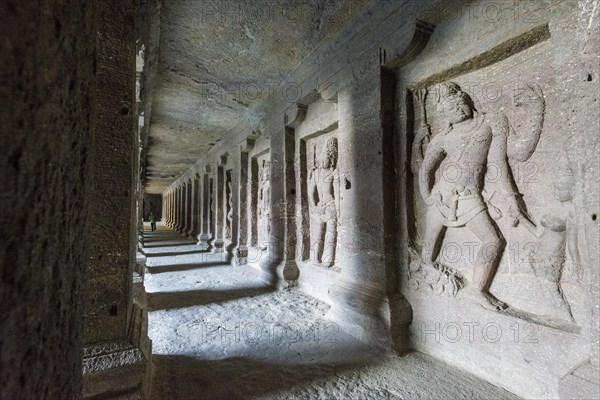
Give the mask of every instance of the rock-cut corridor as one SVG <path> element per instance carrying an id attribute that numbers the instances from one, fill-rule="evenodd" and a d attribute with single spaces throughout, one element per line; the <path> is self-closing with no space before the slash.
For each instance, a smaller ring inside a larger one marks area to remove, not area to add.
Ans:
<path id="1" fill-rule="evenodd" d="M 145 281 L 149 310 L 149 335 L 152 341 L 152 398 L 157 399 L 362 399 L 512 399 L 517 397 L 474 376 L 416 351 L 405 355 L 383 354 L 354 338 L 323 317 L 330 306 L 296 290 L 272 291 L 259 281 L 259 272 L 247 265 L 233 267 L 215 254 L 200 251 L 194 242 L 159 224 L 157 231 L 144 233 L 147 268 Z"/>

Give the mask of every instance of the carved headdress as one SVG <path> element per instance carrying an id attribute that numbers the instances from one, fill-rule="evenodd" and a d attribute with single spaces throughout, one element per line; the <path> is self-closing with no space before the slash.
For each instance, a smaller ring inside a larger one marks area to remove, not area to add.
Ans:
<path id="1" fill-rule="evenodd" d="M 332 168 L 336 168 L 337 166 L 338 146 L 336 137 L 331 137 L 326 141 L 326 146 L 323 150 L 322 157 L 330 159 L 330 164 Z"/>
<path id="2" fill-rule="evenodd" d="M 446 81 L 435 85 L 431 90 L 434 96 L 435 104 L 440 105 L 449 101 L 462 100 L 466 102 L 472 109 L 476 111 L 472 98 L 465 92 L 461 88 L 456 82 Z"/>

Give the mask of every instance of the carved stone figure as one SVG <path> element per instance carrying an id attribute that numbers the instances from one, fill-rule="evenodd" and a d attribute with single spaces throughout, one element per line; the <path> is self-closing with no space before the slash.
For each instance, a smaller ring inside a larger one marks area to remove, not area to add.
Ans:
<path id="1" fill-rule="evenodd" d="M 554 202 L 550 204 L 549 209 L 536 226 L 522 214 L 515 215 L 530 233 L 539 239 L 535 246 L 535 251 L 529 255 L 528 260 L 536 277 L 541 278 L 545 283 L 545 297 L 550 303 L 553 314 L 559 317 L 573 321 L 573 314 L 561 286 L 561 279 L 568 252 L 575 276 L 580 280 L 582 268 L 582 263 L 579 248 L 574 206 L 572 202 L 573 196 L 574 178 L 567 169 L 562 169 L 557 176 L 554 186 Z"/>
<path id="2" fill-rule="evenodd" d="M 337 223 L 339 219 L 339 177 L 337 167 L 338 146 L 336 138 L 332 137 L 327 140 L 318 165 L 316 159 L 316 147 L 315 145 L 313 156 L 314 163 L 308 178 L 308 192 L 312 206 L 314 220 L 318 223 L 317 236 L 310 242 L 316 245 L 314 261 L 328 268 L 333 266 L 335 262 L 335 249 L 337 241 Z"/>
<path id="3" fill-rule="evenodd" d="M 263 251 L 267 248 L 270 230 L 270 200 L 271 196 L 270 175 L 270 162 L 263 160 L 260 173 L 260 180 L 261 178 L 260 187 L 258 193 L 258 226 L 259 246 Z"/>
<path id="4" fill-rule="evenodd" d="M 466 227 L 483 243 L 475 257 L 472 279 L 465 292 L 470 298 L 486 308 L 501 310 L 508 306 L 488 291 L 505 247 L 505 241 L 493 220 L 508 214 L 514 227 L 518 223 L 522 214 L 517 200 L 518 194 L 516 190 L 508 160 L 511 155 L 521 160 L 527 160 L 535 149 L 542 128 L 544 101 L 540 89 L 528 85 L 517 98 L 517 103 L 533 106 L 535 116 L 532 120 L 534 129 L 530 130 L 528 136 L 510 139 L 510 135 L 515 135 L 506 117 L 500 113 L 483 113 L 478 111 L 469 95 L 454 82 L 444 82 L 434 88 L 435 102 L 445 117 L 445 129 L 432 137 L 424 115 L 413 144 L 413 170 L 418 170 L 420 193 L 427 207 L 422 252 L 422 262 L 428 268 L 444 269 L 436 261 L 436 248 L 443 236 L 446 228 Z M 422 91 L 417 96 L 417 102 L 424 104 L 426 92 Z M 486 179 L 486 172 L 493 169 L 496 175 L 493 179 Z M 526 104 L 523 100 L 525 95 L 530 99 Z"/>
<path id="5" fill-rule="evenodd" d="M 213 189 L 212 180 L 210 181 L 209 190 L 209 195 L 208 212 L 207 221 L 208 229 L 212 231 L 212 221 L 214 209 L 213 204 L 214 199 L 213 194 Z"/>
<path id="6" fill-rule="evenodd" d="M 228 177 L 226 187 L 226 217 L 225 234 L 225 238 L 231 239 L 232 235 L 233 210 L 232 193 L 232 188 L 231 181 Z"/>

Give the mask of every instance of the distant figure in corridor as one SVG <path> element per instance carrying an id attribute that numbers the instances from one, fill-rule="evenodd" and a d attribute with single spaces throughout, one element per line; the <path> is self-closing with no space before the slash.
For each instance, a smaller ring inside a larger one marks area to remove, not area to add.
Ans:
<path id="1" fill-rule="evenodd" d="M 151 231 L 155 231 L 156 229 L 156 218 L 152 211 L 151 213 L 150 211 L 149 218 L 149 219 L 151 227 Z"/>

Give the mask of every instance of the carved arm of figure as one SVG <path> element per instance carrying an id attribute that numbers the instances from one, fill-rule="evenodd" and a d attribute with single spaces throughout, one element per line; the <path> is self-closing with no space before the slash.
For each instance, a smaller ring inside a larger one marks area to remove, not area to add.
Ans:
<path id="1" fill-rule="evenodd" d="M 262 211 L 264 204 L 264 183 L 259 191 L 259 195 L 258 197 L 259 199 L 258 204 L 259 202 L 258 211 L 258 217 L 260 218 L 262 215 Z"/>
<path id="2" fill-rule="evenodd" d="M 517 133 L 511 128 L 508 138 L 507 154 L 510 159 L 522 162 L 526 161 L 531 157 L 537 146 L 543 126 L 545 110 L 545 102 L 542 90 L 537 84 L 527 84 L 523 89 L 518 91 L 515 97 L 515 104 L 517 107 L 524 106 L 529 108 L 529 122 L 525 132 Z"/>
<path id="3" fill-rule="evenodd" d="M 503 197 L 500 204 L 507 206 L 509 214 L 513 219 L 512 225 L 517 226 L 521 218 L 514 217 L 518 214 L 522 214 L 517 199 L 517 193 L 516 186 L 513 180 L 511 168 L 507 158 L 507 137 L 509 133 L 510 125 L 507 118 L 502 114 L 488 114 L 488 121 L 492 130 L 492 139 L 489 150 L 487 164 L 488 170 L 493 170 L 497 175 L 491 184 L 496 187 L 498 194 Z"/>
<path id="4" fill-rule="evenodd" d="M 340 221 L 340 207 L 339 182 L 339 174 L 337 168 L 336 168 L 333 173 L 333 179 L 332 183 L 333 187 L 334 198 L 336 209 L 337 216 L 336 214 L 338 225 Z"/>
<path id="5" fill-rule="evenodd" d="M 440 133 L 433 138 L 426 151 L 419 173 L 419 183 L 420 193 L 426 205 L 433 205 L 439 198 L 439 194 L 432 194 L 431 189 L 431 178 L 432 174 L 445 156 L 445 151 L 443 147 L 443 140 L 444 134 Z"/>
<path id="6" fill-rule="evenodd" d="M 271 202 L 270 197 L 271 199 L 270 192 L 271 192 L 270 187 L 270 182 L 269 182 L 264 186 L 263 190 L 264 200 L 263 204 L 264 208 L 266 214 L 269 215 L 270 211 L 270 206 Z"/>
<path id="7" fill-rule="evenodd" d="M 415 101 L 415 108 L 420 108 L 422 117 L 420 125 L 416 129 L 416 133 L 412 144 L 411 163 L 411 169 L 414 174 L 418 173 L 421 164 L 422 164 L 424 156 L 423 151 L 429 142 L 431 134 L 430 127 L 427 122 L 426 109 L 425 103 L 427 94 L 427 89 L 419 89 L 414 93 Z"/>
<path id="8" fill-rule="evenodd" d="M 515 209 L 511 209 L 511 216 L 514 220 L 518 220 L 531 234 L 537 238 L 541 238 L 546 228 L 540 225 L 536 225 L 532 223 L 529 219 L 522 214 L 522 213 Z"/>

